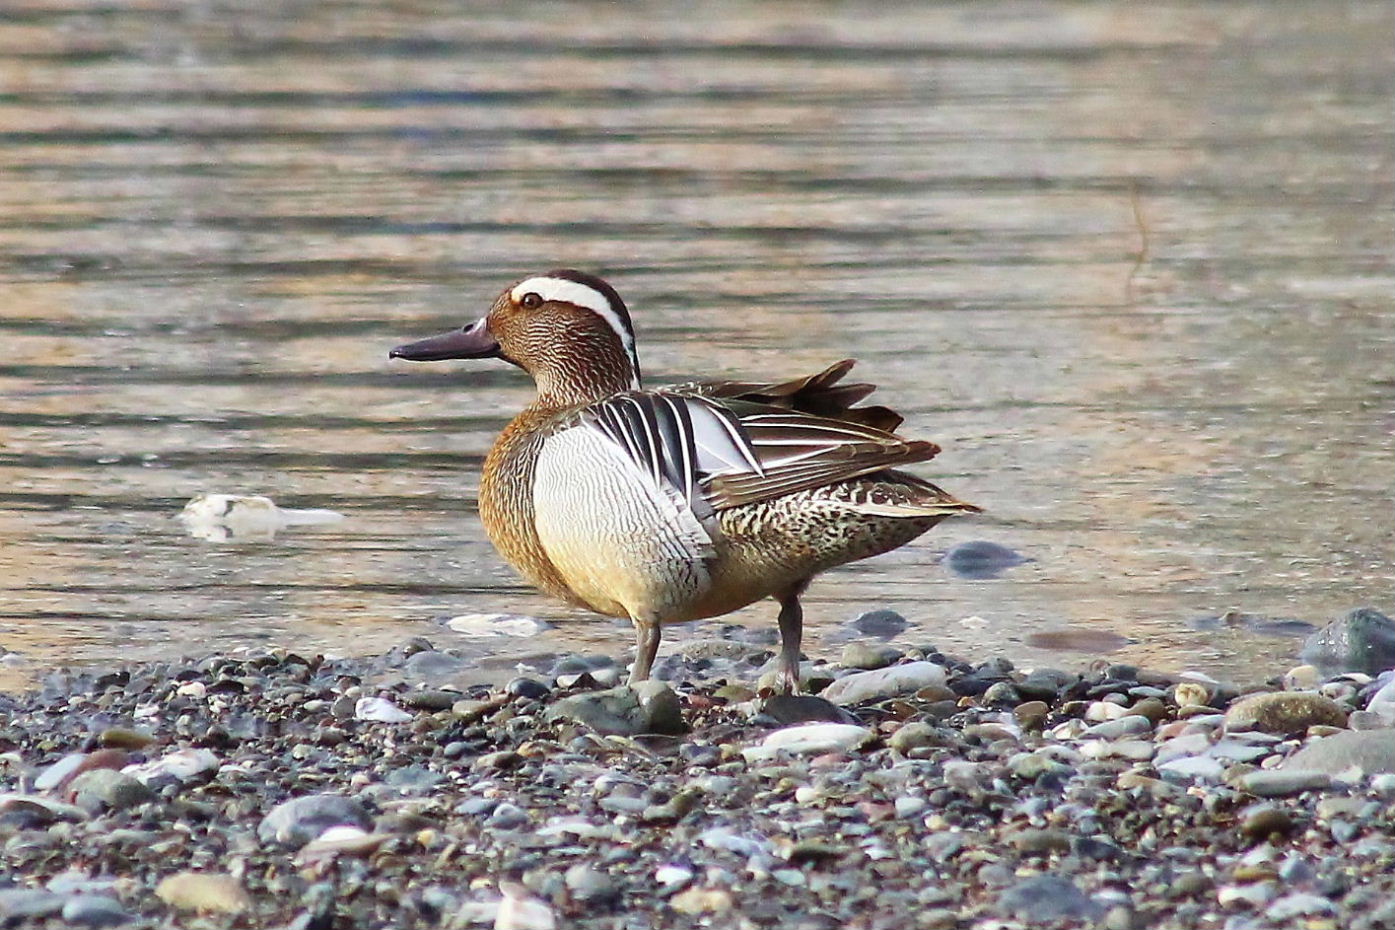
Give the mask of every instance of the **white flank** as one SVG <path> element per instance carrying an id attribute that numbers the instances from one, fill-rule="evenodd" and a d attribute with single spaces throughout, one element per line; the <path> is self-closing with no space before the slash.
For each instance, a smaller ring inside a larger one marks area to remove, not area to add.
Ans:
<path id="1" fill-rule="evenodd" d="M 511 293 L 511 298 L 516 304 L 527 293 L 536 293 L 545 301 L 556 301 L 569 303 L 592 311 L 607 323 L 616 334 L 629 358 L 634 372 L 631 389 L 639 389 L 638 373 L 639 369 L 633 332 L 612 306 L 608 298 L 601 292 L 585 284 L 566 279 L 541 276 L 527 279 L 516 286 Z"/>

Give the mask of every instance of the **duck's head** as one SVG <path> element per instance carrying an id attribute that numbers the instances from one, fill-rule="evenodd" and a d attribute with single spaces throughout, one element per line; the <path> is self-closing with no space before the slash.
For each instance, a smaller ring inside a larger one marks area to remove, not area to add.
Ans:
<path id="1" fill-rule="evenodd" d="M 392 348 L 389 357 L 417 361 L 456 359 L 500 358 L 524 369 L 534 378 L 542 399 L 564 404 L 588 402 L 641 386 L 632 324 L 626 306 L 614 288 L 598 277 L 566 268 L 523 279 L 501 293 L 486 316 L 462 329 Z"/>

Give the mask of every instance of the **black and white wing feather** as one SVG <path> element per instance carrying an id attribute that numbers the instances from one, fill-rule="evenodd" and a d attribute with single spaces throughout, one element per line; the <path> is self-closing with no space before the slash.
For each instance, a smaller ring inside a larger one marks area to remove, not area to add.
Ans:
<path id="1" fill-rule="evenodd" d="M 581 422 L 610 439 L 656 486 L 684 503 L 704 523 L 714 512 L 843 481 L 897 466 L 930 459 L 940 450 L 931 442 L 905 439 L 871 425 L 815 415 L 735 398 L 722 400 L 693 394 L 652 391 L 621 394 L 584 409 Z"/>

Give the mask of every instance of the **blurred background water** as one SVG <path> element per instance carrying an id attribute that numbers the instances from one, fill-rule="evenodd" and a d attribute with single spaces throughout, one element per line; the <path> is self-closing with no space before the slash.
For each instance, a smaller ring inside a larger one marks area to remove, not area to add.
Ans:
<path id="1" fill-rule="evenodd" d="M 0 12 L 0 634 L 15 679 L 56 663 L 154 657 L 271 642 L 305 652 L 373 652 L 420 633 L 504 667 L 530 652 L 625 649 L 625 628 L 561 609 L 519 584 L 483 539 L 473 505 L 479 465 L 492 437 L 531 393 L 524 376 L 498 363 L 416 366 L 385 361 L 389 346 L 473 320 L 511 279 L 564 264 L 605 274 L 630 302 L 650 383 L 704 376 L 785 378 L 851 355 L 916 434 L 942 443 L 943 456 L 919 470 L 990 513 L 946 525 L 914 546 L 825 576 L 807 599 L 812 654 L 827 654 L 856 613 L 889 606 L 912 621 L 902 640 L 962 653 L 1077 666 L 1110 645 L 1114 659 L 1247 677 L 1278 670 L 1296 644 L 1245 624 L 1196 622 L 1229 611 L 1319 623 L 1363 602 L 1395 608 L 1395 115 L 1395 6 L 1381 3 L 947 3 L 487 4 L 17 0 Z M 217 544 L 192 537 L 174 516 L 199 492 L 265 493 L 284 506 L 339 510 L 342 523 L 289 530 L 268 541 Z M 533 639 L 464 642 L 438 620 L 481 610 L 545 616 L 558 626 Z M 938 562 L 946 547 L 981 538 L 1032 559 L 990 580 L 955 577 Z M 771 604 L 737 618 L 773 626 Z"/>

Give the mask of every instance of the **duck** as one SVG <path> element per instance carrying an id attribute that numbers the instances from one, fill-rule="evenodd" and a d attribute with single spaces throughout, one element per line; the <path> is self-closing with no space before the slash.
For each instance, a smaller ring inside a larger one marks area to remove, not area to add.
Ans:
<path id="1" fill-rule="evenodd" d="M 705 380 L 654 388 L 643 386 L 632 318 L 618 291 L 602 278 L 569 268 L 524 277 L 502 291 L 483 317 L 454 331 L 397 346 L 388 357 L 417 362 L 499 359 L 531 375 L 537 395 L 501 432 L 483 462 L 477 506 L 485 532 L 502 557 L 532 585 L 560 601 L 633 624 L 636 649 L 628 684 L 649 678 L 666 625 L 720 616 L 768 597 L 777 602 L 780 648 L 774 691 L 799 693 L 803 627 L 801 597 L 815 576 L 837 566 L 889 552 L 918 538 L 948 517 L 981 511 L 901 467 L 928 461 L 941 451 L 934 442 L 897 435 L 903 417 L 886 406 L 860 404 L 876 386 L 843 381 L 855 363 L 848 358 L 803 378 L 770 382 Z"/>

